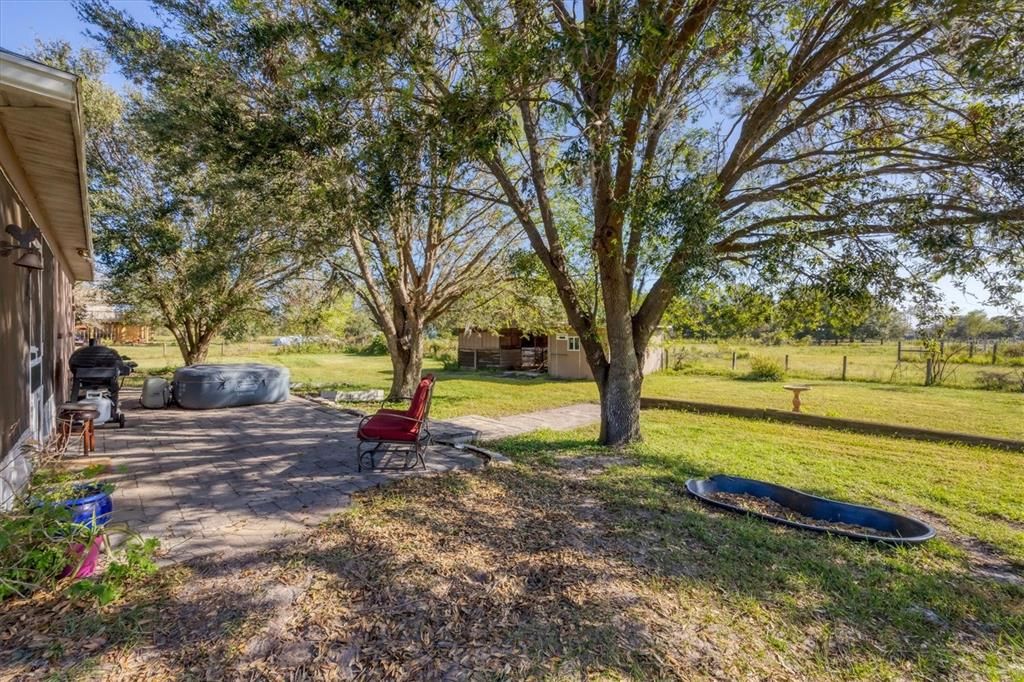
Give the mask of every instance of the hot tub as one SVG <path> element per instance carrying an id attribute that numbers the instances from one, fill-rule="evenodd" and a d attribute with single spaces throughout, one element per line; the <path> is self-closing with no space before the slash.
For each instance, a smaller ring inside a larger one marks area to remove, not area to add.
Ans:
<path id="1" fill-rule="evenodd" d="M 185 367 L 175 370 L 173 386 L 174 398 L 178 405 L 187 409 L 210 409 L 282 402 L 288 399 L 290 375 L 287 367 L 256 364 L 210 364 Z"/>

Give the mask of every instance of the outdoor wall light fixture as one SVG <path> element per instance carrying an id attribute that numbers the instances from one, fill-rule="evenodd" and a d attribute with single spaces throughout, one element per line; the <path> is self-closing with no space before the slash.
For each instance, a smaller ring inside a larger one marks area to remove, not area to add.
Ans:
<path id="1" fill-rule="evenodd" d="M 40 248 L 32 246 L 32 243 L 41 238 L 41 232 L 34 226 L 23 228 L 14 224 L 8 224 L 5 231 L 12 237 L 14 241 L 0 242 L 0 256 L 6 257 L 16 250 L 24 252 L 18 259 L 14 261 L 14 265 L 32 270 L 43 270 L 42 256 Z"/>

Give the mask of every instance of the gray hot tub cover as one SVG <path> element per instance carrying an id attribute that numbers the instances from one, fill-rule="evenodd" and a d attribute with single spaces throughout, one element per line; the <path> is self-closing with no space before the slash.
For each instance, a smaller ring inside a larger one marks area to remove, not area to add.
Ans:
<path id="1" fill-rule="evenodd" d="M 282 402 L 288 399 L 290 374 L 287 367 L 254 364 L 212 364 L 184 367 L 176 370 L 174 376 L 174 399 L 182 407 L 188 409 L 208 409 Z"/>

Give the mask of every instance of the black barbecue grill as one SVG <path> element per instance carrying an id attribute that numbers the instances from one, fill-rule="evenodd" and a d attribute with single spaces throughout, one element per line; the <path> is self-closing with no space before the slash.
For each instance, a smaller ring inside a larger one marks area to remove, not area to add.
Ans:
<path id="1" fill-rule="evenodd" d="M 125 421 L 125 414 L 120 410 L 119 399 L 119 391 L 122 377 L 131 373 L 136 364 L 128 361 L 112 348 L 95 344 L 95 340 L 91 340 L 90 344 L 73 352 L 69 360 L 72 377 L 71 401 L 79 401 L 86 397 L 88 391 L 106 391 L 112 404 L 111 419 L 117 421 L 123 428 Z"/>

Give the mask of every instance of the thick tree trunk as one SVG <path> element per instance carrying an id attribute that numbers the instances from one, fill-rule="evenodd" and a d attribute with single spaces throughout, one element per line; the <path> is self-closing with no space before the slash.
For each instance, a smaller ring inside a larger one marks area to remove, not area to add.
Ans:
<path id="1" fill-rule="evenodd" d="M 625 358 L 611 357 L 608 367 L 603 377 L 598 379 L 598 384 L 601 403 L 601 421 L 600 442 L 608 446 L 619 447 L 641 440 L 640 421 L 640 397 L 643 379 L 635 356 L 631 353 Z"/>
<path id="2" fill-rule="evenodd" d="M 175 326 L 168 324 L 168 328 L 174 336 L 185 364 L 189 366 L 202 363 L 206 360 L 210 343 L 210 339 L 207 335 L 199 336 L 188 332 L 190 330 L 182 330 Z"/>
<path id="3" fill-rule="evenodd" d="M 198 343 L 193 346 L 183 349 L 183 358 L 187 366 L 188 365 L 202 364 L 206 360 L 209 349 L 209 342 L 204 343 Z"/>
<path id="4" fill-rule="evenodd" d="M 416 322 L 407 322 L 401 329 L 402 333 L 393 339 L 388 339 L 388 344 L 393 370 L 392 384 L 387 398 L 390 402 L 411 398 L 421 378 L 423 355 L 423 341 L 422 326 Z"/>
<path id="5" fill-rule="evenodd" d="M 642 366 L 638 359 L 646 350 L 647 339 L 645 335 L 635 335 L 628 307 L 623 307 L 607 316 L 607 351 L 606 360 L 598 359 L 597 367 L 592 363 L 591 367 L 598 384 L 601 403 L 601 425 L 600 440 L 602 444 L 614 447 L 620 447 L 641 440 L 640 421 L 640 395 L 643 381 Z M 606 308 L 613 308 L 608 304 L 606 298 Z M 643 346 L 638 353 L 637 345 Z"/>

